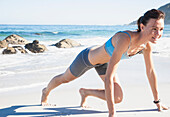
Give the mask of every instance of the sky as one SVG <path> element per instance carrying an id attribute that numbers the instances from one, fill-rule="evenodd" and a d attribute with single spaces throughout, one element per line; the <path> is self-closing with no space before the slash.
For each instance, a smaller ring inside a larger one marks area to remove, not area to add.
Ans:
<path id="1" fill-rule="evenodd" d="M 159 7 L 168 3 L 170 3 L 170 0 L 0 0 L 0 24 L 29 24 L 56 25 L 120 25 L 127 24 L 133 21 L 138 19 L 141 16 L 148 10 L 155 8 L 159 8 Z"/>

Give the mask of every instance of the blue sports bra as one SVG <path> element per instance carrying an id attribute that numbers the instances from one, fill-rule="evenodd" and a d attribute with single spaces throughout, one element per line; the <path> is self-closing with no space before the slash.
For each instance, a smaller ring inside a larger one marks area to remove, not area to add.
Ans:
<path id="1" fill-rule="evenodd" d="M 112 55 L 114 50 L 114 46 L 112 44 L 112 36 L 105 44 L 105 48 L 106 52 L 110 55 L 111 58 Z M 128 59 L 131 57 L 127 55 L 127 51 L 122 55 L 121 59 Z M 122 32 L 120 33 L 125 33 L 130 37 L 130 41 L 131 43 L 131 38 L 130 34 L 124 31 L 120 31 L 117 33 Z M 131 45 L 129 45 L 128 50 L 130 46 Z"/>

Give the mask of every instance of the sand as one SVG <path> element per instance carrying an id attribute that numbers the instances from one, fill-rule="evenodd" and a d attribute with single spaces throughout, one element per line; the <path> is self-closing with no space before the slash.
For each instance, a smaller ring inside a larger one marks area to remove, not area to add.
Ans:
<path id="1" fill-rule="evenodd" d="M 46 86 L 48 82 L 46 84 L 30 87 L 2 92 L 0 94 L 0 117 L 7 117 L 5 116 L 12 117 L 16 116 L 25 117 L 56 116 L 87 117 L 108 117 L 108 111 L 106 101 L 92 97 L 88 97 L 87 102 L 88 108 L 83 108 L 79 107 L 81 99 L 79 92 L 80 87 L 87 88 L 104 88 L 104 85 L 101 80 L 97 75 L 94 70 L 90 70 L 85 74 L 78 79 L 67 84 L 63 84 L 63 85 L 53 90 L 50 94 L 49 99 L 49 103 L 56 105 L 51 106 L 44 106 L 44 107 L 40 105 L 41 94 L 41 90 Z M 147 80 L 145 73 L 145 69 L 143 64 L 143 60 L 141 56 L 135 57 L 130 61 L 126 61 L 121 62 L 118 71 L 119 78 L 122 85 L 123 90 L 124 94 L 124 99 L 120 104 L 116 104 L 117 117 L 170 117 L 170 110 L 162 111 L 163 112 L 158 112 L 156 107 L 153 103 L 153 97 L 149 86 Z M 170 63 L 169 58 L 165 58 L 159 57 L 154 56 L 155 69 L 157 73 L 158 79 L 159 92 L 162 103 L 167 106 L 170 106 L 170 95 L 169 91 L 170 87 L 170 81 L 169 76 Z M 47 74 L 47 77 L 50 81 L 51 77 L 50 77 Z"/>

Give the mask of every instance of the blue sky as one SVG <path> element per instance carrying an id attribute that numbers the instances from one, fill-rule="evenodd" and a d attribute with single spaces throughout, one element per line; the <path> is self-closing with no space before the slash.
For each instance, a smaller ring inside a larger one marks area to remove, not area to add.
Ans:
<path id="1" fill-rule="evenodd" d="M 68 24 L 75 25 L 73 24 L 82 25 L 120 25 L 127 24 L 134 20 L 137 20 L 142 14 L 148 10 L 153 8 L 157 8 L 170 2 L 169 0 L 0 0 L 0 24 L 62 24 L 60 25 Z"/>

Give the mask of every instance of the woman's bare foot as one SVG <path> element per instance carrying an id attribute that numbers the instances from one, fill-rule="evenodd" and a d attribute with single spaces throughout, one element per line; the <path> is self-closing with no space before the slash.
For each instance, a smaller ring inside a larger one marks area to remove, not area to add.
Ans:
<path id="1" fill-rule="evenodd" d="M 86 89 L 82 88 L 79 90 L 81 97 L 81 102 L 80 106 L 85 108 L 89 107 L 85 105 L 85 102 L 88 95 L 87 96 Z"/>
<path id="2" fill-rule="evenodd" d="M 43 106 L 44 106 L 48 105 L 47 100 L 48 94 L 46 90 L 46 89 L 45 87 L 42 91 L 41 104 Z"/>

